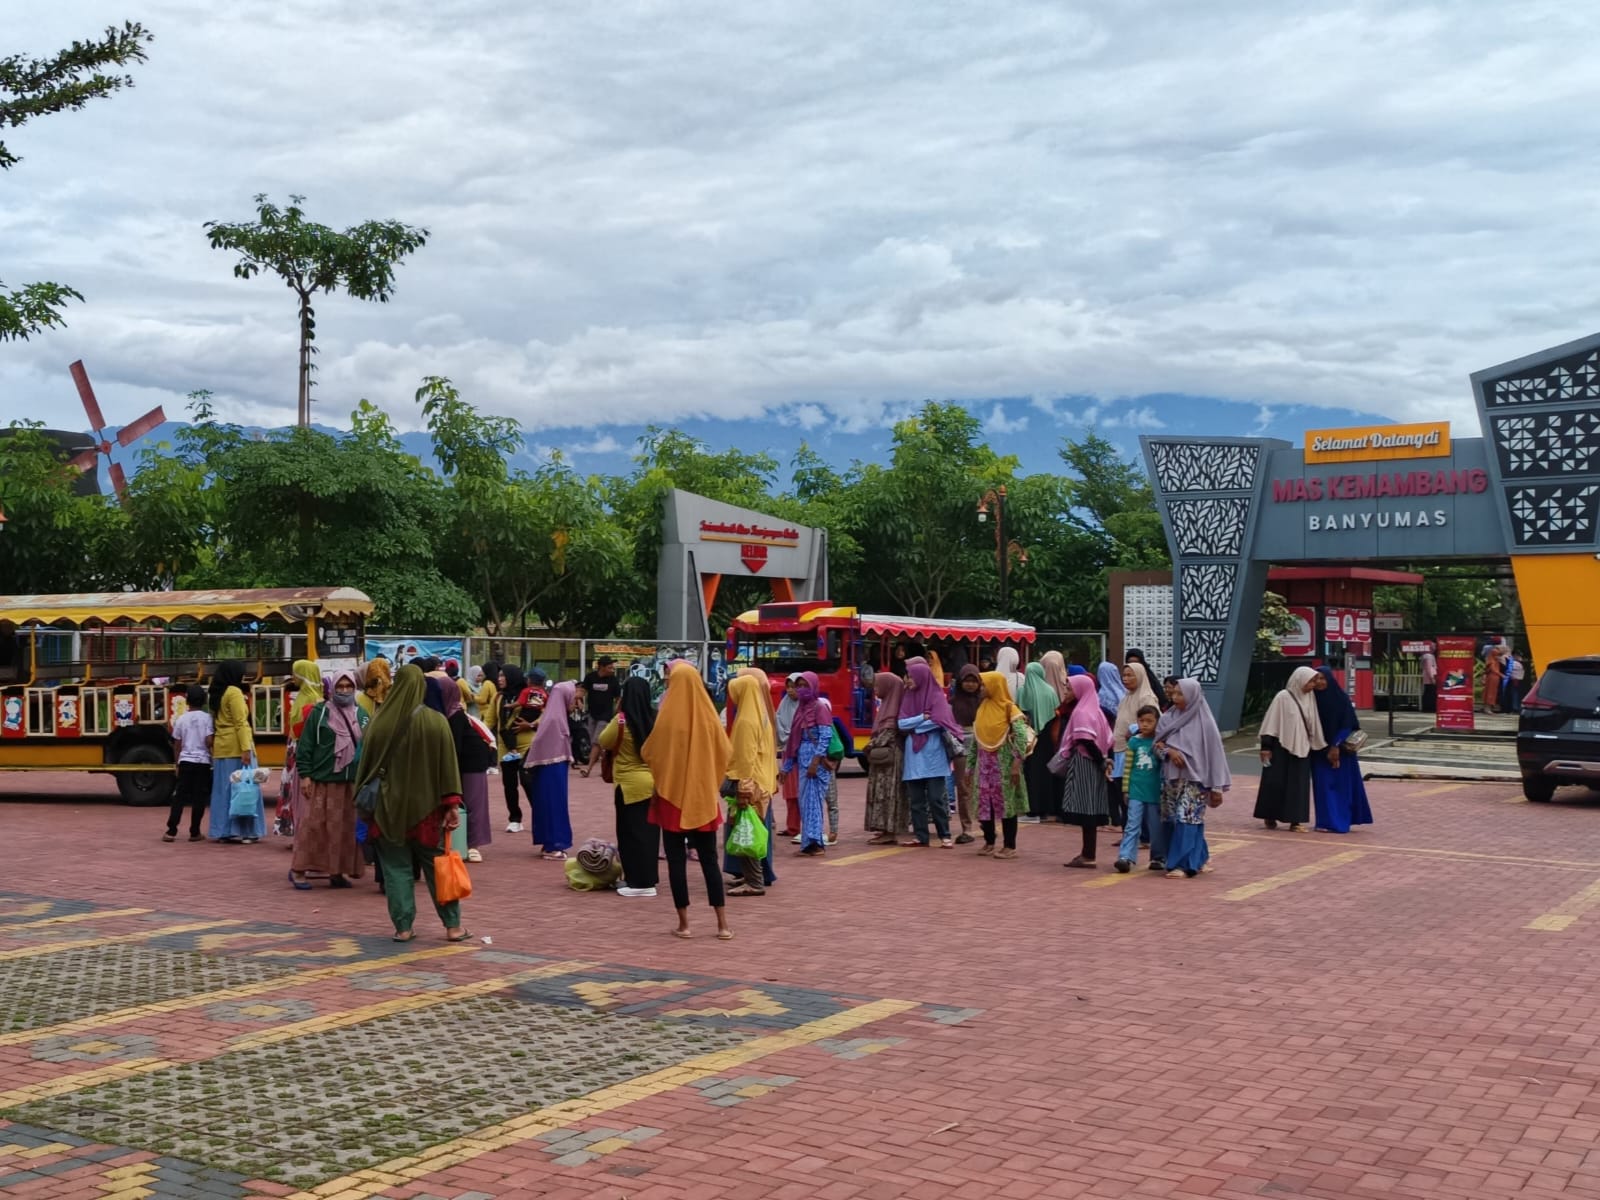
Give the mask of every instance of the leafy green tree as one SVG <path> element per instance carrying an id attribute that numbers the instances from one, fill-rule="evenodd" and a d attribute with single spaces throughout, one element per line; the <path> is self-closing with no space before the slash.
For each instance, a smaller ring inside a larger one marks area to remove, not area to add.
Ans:
<path id="1" fill-rule="evenodd" d="M 120 590 L 130 574 L 126 516 L 116 504 L 97 494 L 79 494 L 79 472 L 65 464 L 60 449 L 35 422 L 15 422 L 0 433 L 0 509 L 7 519 L 0 537 L 0 579 L 6 592 L 18 594 Z"/>
<path id="2" fill-rule="evenodd" d="M 862 548 L 856 602 L 862 607 L 879 607 L 913 616 L 972 615 L 991 610 L 998 593 L 997 559 L 991 529 L 976 520 L 976 505 L 987 489 L 1014 482 L 1016 459 L 998 456 L 979 439 L 980 422 L 959 404 L 928 402 L 916 416 L 895 425 L 889 465 L 856 464 L 845 478 L 840 506 L 844 527 Z"/>
<path id="3" fill-rule="evenodd" d="M 108 96 L 134 84 L 130 75 L 106 73 L 105 67 L 126 67 L 146 59 L 145 47 L 153 37 L 137 22 L 127 22 L 120 28 L 110 26 L 99 40 L 73 42 L 68 48 L 46 58 L 13 55 L 0 58 L 0 130 L 19 127 L 35 117 L 83 109 L 91 100 Z M 71 300 L 83 301 L 83 295 L 69 286 L 52 282 L 33 282 L 10 292 L 0 282 L 0 341 L 23 340 L 40 331 L 63 324 L 62 308 Z M 8 170 L 21 160 L 0 140 L 0 170 Z"/>
<path id="4" fill-rule="evenodd" d="M 309 426 L 315 332 L 314 296 L 340 290 L 357 299 L 387 302 L 393 294 L 397 264 L 426 243 L 430 231 L 391 220 L 370 220 L 341 231 L 305 219 L 302 195 L 291 195 L 288 207 L 281 209 L 260 193 L 255 198 L 257 220 L 243 223 L 205 222 L 210 247 L 238 252 L 233 275 L 244 280 L 263 273 L 274 273 L 296 294 L 299 321 L 298 424 Z"/>
<path id="5" fill-rule="evenodd" d="M 1297 626 L 1297 620 L 1281 595 L 1267 590 L 1264 594 L 1255 639 L 1253 657 L 1255 661 L 1275 660 L 1282 657 L 1279 642 L 1285 636 L 1294 632 Z"/>
<path id="6" fill-rule="evenodd" d="M 1065 441 L 1058 453 L 1071 472 L 1068 483 L 1070 506 L 1084 516 L 1089 527 L 1103 531 L 1112 541 L 1110 567 L 1134 570 L 1155 570 L 1170 567 L 1170 555 L 1148 478 L 1142 467 L 1125 459 L 1115 445 L 1090 428 L 1081 439 Z"/>

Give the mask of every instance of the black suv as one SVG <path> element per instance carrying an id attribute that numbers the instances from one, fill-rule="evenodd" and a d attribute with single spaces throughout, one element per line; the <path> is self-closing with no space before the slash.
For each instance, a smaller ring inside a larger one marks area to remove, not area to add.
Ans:
<path id="1" fill-rule="evenodd" d="M 1551 800 L 1556 787 L 1563 783 L 1586 784 L 1600 789 L 1600 655 L 1563 659 L 1549 665 L 1522 703 L 1517 740 L 1517 752 L 1524 793 L 1529 801 L 1542 802 Z"/>

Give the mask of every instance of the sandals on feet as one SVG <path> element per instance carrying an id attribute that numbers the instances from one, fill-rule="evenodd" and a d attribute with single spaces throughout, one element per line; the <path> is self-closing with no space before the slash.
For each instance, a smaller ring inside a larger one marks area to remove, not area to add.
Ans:
<path id="1" fill-rule="evenodd" d="M 470 940 L 472 935 L 469 930 L 463 929 L 459 935 L 451 935 L 447 933 L 447 941 L 452 943 L 463 942 Z"/>
<path id="2" fill-rule="evenodd" d="M 954 844 L 953 840 L 949 838 L 943 838 L 940 842 L 940 848 L 944 848 L 946 849 L 953 848 Z"/>
<path id="3" fill-rule="evenodd" d="M 1086 861 L 1081 855 L 1062 865 L 1068 868 L 1093 870 L 1097 869 L 1097 863 L 1090 861 Z"/>
<path id="4" fill-rule="evenodd" d="M 408 930 L 406 931 L 397 931 L 391 939 L 396 942 L 408 942 L 414 940 L 416 935 L 413 931 Z"/>
<path id="5" fill-rule="evenodd" d="M 733 939 L 734 935 L 732 929 L 723 929 L 718 931 L 716 936 L 718 940 L 728 941 Z"/>
<path id="6" fill-rule="evenodd" d="M 690 930 L 686 929 L 674 929 L 672 932 L 673 936 L 684 939 L 688 939 L 692 938 L 692 934 Z"/>
<path id="7" fill-rule="evenodd" d="M 297 890 L 312 890 L 312 885 L 309 881 L 296 879 L 294 870 L 290 870 L 287 877 L 292 886 Z"/>

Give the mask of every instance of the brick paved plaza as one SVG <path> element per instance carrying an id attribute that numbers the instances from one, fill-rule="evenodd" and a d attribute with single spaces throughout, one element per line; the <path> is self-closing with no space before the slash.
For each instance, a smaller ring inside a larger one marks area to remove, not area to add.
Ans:
<path id="1" fill-rule="evenodd" d="M 701 907 L 694 941 L 672 939 L 670 901 L 571 892 L 521 837 L 497 834 L 465 909 L 473 945 L 450 947 L 427 915 L 413 944 L 395 944 L 370 875 L 350 891 L 292 891 L 282 839 L 251 847 L 160 842 L 164 812 L 120 807 L 107 781 L 0 775 L 7 869 L 0 901 L 0 1191 L 7 1197 L 363 1197 L 862 1200 L 1063 1196 L 1600 1197 L 1600 966 L 1600 799 L 1573 792 L 1552 806 L 1528 806 L 1510 784 L 1371 783 L 1377 825 L 1348 836 L 1269 834 L 1248 819 L 1254 780 L 1243 780 L 1209 827 L 1217 872 L 1193 881 L 1063 871 L 1076 830 L 1023 826 L 1019 861 L 994 863 L 970 851 L 867 849 L 859 776 L 844 780 L 845 839 L 822 863 L 779 855 L 779 884 L 765 897 L 732 901 L 736 941 L 719 944 Z M 577 836 L 610 833 L 609 789 L 573 777 Z"/>

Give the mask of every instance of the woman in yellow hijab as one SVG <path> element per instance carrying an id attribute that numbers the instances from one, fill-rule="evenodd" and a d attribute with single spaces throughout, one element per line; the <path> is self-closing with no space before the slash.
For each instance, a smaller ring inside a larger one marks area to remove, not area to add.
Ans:
<path id="1" fill-rule="evenodd" d="M 290 703 L 287 730 L 290 745 L 286 748 L 285 763 L 279 798 L 275 811 L 274 830 L 280 836 L 292 836 L 301 800 L 301 784 L 293 742 L 301 733 L 308 713 L 324 700 L 322 677 L 316 663 L 302 658 L 292 664 L 290 681 L 296 688 Z"/>
<path id="2" fill-rule="evenodd" d="M 768 847 L 765 859 L 726 856 L 722 867 L 727 875 L 742 875 L 742 882 L 731 889 L 731 896 L 762 895 L 768 883 L 773 846 L 771 811 L 771 799 L 778 786 L 778 763 L 776 749 L 775 714 L 771 701 L 770 684 L 764 672 L 747 667 L 728 682 L 728 698 L 735 711 L 730 735 L 732 750 L 724 793 L 731 791 L 735 810 L 752 807 L 768 828 Z"/>
<path id="3" fill-rule="evenodd" d="M 650 821 L 662 830 L 670 883 L 678 920 L 675 936 L 691 937 L 688 920 L 687 852 L 694 849 L 705 879 L 709 902 L 716 915 L 719 940 L 730 940 L 733 936 L 726 919 L 724 885 L 717 858 L 716 829 L 723 823 L 719 795 L 732 755 L 732 747 L 698 670 L 683 660 L 672 665 L 652 731 L 640 752 L 655 782 L 655 795 L 650 802 Z"/>
<path id="4" fill-rule="evenodd" d="M 975 780 L 977 811 L 985 842 L 978 855 L 1004 860 L 1015 860 L 1018 819 L 1027 810 L 1028 800 L 1023 778 L 1023 763 L 1031 749 L 1034 735 L 1022 710 L 1013 703 L 1005 677 L 996 671 L 982 674 L 984 698 L 979 706 L 967 750 L 968 776 Z M 996 848 L 996 820 L 1003 827 L 1003 847 Z"/>
<path id="5" fill-rule="evenodd" d="M 358 704 L 368 715 L 369 719 L 376 716 L 378 708 L 383 704 L 392 684 L 392 673 L 389 661 L 382 657 L 378 657 L 365 664 L 362 672 L 361 681 L 362 690 L 358 698 Z"/>

